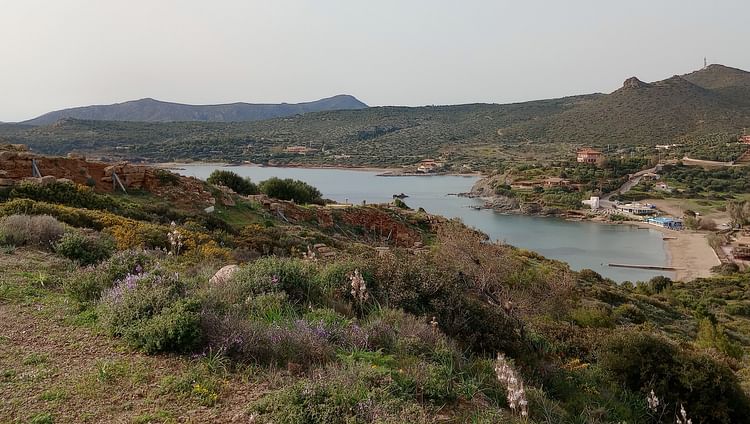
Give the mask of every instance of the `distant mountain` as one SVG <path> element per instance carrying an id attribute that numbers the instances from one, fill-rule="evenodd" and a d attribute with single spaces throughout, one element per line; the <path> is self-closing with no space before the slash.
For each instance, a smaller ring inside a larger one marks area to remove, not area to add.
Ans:
<path id="1" fill-rule="evenodd" d="M 193 105 L 165 102 L 149 98 L 108 105 L 95 105 L 54 111 L 24 122 L 31 125 L 47 125 L 66 118 L 89 120 L 146 122 L 179 122 L 190 121 L 213 122 L 237 122 L 254 121 L 314 112 L 337 110 L 361 109 L 369 107 L 351 95 L 338 95 L 311 102 L 292 104 L 262 104 L 240 103 L 213 105 Z"/>

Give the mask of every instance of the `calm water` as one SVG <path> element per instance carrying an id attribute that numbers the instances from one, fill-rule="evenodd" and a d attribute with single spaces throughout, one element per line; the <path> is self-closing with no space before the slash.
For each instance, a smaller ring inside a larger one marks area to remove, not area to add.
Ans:
<path id="1" fill-rule="evenodd" d="M 610 262 L 657 265 L 667 265 L 667 257 L 661 234 L 654 230 L 639 229 L 623 225 L 607 225 L 589 222 L 571 222 L 560 219 L 499 214 L 489 210 L 474 210 L 469 206 L 481 204 L 479 200 L 447 195 L 469 191 L 477 177 L 443 176 L 378 177 L 376 172 L 328 169 L 281 168 L 249 166 L 236 166 L 225 168 L 258 182 L 271 177 L 292 178 L 302 180 L 320 189 L 325 197 L 341 202 L 361 203 L 364 199 L 367 203 L 390 202 L 393 194 L 404 193 L 409 196 L 405 201 L 409 206 L 415 208 L 422 207 L 430 213 L 461 218 L 463 222 L 484 232 L 494 239 L 501 240 L 513 245 L 538 252 L 547 257 L 568 262 L 573 270 L 588 268 L 617 281 L 631 281 L 646 280 L 656 275 L 672 275 L 662 272 L 607 267 Z M 218 165 L 180 165 L 180 174 L 206 179 Z"/>

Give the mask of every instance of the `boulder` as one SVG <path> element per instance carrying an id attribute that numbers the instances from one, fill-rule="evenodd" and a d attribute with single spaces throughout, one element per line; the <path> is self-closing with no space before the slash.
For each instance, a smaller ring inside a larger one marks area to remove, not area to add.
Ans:
<path id="1" fill-rule="evenodd" d="M 218 270 L 214 275 L 208 282 L 212 285 L 222 285 L 228 282 L 237 270 L 239 270 L 239 265 L 227 265 Z"/>

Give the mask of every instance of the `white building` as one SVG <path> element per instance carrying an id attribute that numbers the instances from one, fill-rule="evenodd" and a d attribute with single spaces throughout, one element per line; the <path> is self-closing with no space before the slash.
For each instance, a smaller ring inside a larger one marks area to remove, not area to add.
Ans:
<path id="1" fill-rule="evenodd" d="M 596 210 L 600 208 L 600 198 L 595 196 L 593 196 L 588 200 L 583 200 L 582 203 L 590 206 L 592 210 Z"/>

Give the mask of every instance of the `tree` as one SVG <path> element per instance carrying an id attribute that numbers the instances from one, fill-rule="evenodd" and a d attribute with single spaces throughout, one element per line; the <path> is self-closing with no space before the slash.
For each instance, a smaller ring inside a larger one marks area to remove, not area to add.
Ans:
<path id="1" fill-rule="evenodd" d="M 294 201 L 301 204 L 316 203 L 323 204 L 322 193 L 316 188 L 300 180 L 284 179 L 274 177 L 260 183 L 260 191 L 270 197 L 285 200 Z"/>
<path id="2" fill-rule="evenodd" d="M 746 225 L 750 220 L 750 202 L 746 201 L 729 201 L 727 204 L 727 211 L 729 214 L 732 226 L 739 226 Z"/>
<path id="3" fill-rule="evenodd" d="M 248 178 L 243 178 L 237 174 L 231 171 L 221 170 L 214 170 L 206 181 L 209 183 L 215 185 L 220 185 L 225 186 L 242 195 L 253 195 L 258 194 L 259 191 L 257 185 Z"/>

